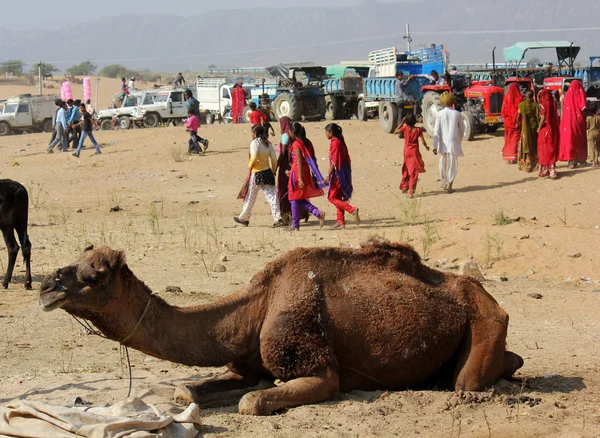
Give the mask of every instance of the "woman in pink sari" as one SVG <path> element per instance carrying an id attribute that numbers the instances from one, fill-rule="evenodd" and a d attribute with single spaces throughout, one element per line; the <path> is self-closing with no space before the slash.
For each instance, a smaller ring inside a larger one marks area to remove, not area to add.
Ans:
<path id="1" fill-rule="evenodd" d="M 587 142 L 586 119 L 583 112 L 586 108 L 586 97 L 581 81 L 574 80 L 571 84 L 566 94 L 562 107 L 562 113 L 560 123 L 559 161 L 568 161 L 571 169 L 573 169 L 586 162 L 587 158 Z"/>
<path id="2" fill-rule="evenodd" d="M 503 159 L 509 163 L 507 164 L 516 164 L 518 157 L 518 148 L 521 135 L 521 127 L 517 126 L 518 106 L 524 100 L 517 83 L 512 83 L 509 87 L 507 94 L 504 99 L 501 112 L 504 121 L 505 137 L 504 147 L 502 151 Z"/>
<path id="3" fill-rule="evenodd" d="M 555 168 L 555 164 L 557 160 L 559 147 L 559 121 L 556 101 L 549 90 L 542 90 L 539 95 L 540 113 L 541 118 L 538 133 L 538 160 L 540 167 L 539 177 L 549 177 L 553 179 L 557 179 L 557 174 Z"/>

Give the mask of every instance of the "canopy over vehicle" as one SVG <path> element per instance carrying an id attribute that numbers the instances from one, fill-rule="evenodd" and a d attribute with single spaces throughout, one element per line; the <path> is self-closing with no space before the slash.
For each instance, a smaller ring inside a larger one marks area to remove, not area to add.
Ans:
<path id="1" fill-rule="evenodd" d="M 574 67 L 574 61 L 579 53 L 581 48 L 568 41 L 540 41 L 536 42 L 519 42 L 512 46 L 504 49 L 504 56 L 505 62 L 514 64 L 518 69 L 526 54 L 529 50 L 546 49 L 556 49 L 559 69 L 563 69 L 565 66 L 573 75 Z"/>
<path id="2" fill-rule="evenodd" d="M 265 70 L 275 78 L 290 79 L 294 79 L 298 80 L 299 78 L 290 77 L 290 74 L 294 75 L 297 72 L 303 72 L 306 77 L 307 82 L 311 82 L 323 80 L 327 78 L 326 67 L 318 66 L 312 63 L 300 63 L 298 64 L 280 64 L 275 66 L 267 67 Z"/>

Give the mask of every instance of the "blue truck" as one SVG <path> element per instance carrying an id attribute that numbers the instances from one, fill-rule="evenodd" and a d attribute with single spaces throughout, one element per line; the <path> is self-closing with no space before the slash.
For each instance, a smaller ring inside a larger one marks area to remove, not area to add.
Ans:
<path id="1" fill-rule="evenodd" d="M 423 98 L 422 87 L 431 83 L 427 76 L 434 70 L 441 74 L 445 71 L 447 56 L 444 46 L 440 45 L 433 45 L 424 49 L 403 52 L 398 51 L 395 47 L 373 51 L 369 55 L 370 68 L 368 77 L 364 79 L 364 92 L 359 99 L 357 111 L 359 120 L 365 121 L 370 117 L 378 117 L 383 130 L 392 134 L 397 127 L 398 111 L 403 110 L 411 110 L 414 106 L 408 105 L 403 108 L 397 108 L 395 100 L 395 92 L 396 76 L 398 72 L 403 72 L 407 77 L 412 75 L 416 77 L 409 82 L 406 94 L 415 102 L 420 102 Z"/>
<path id="2" fill-rule="evenodd" d="M 369 65 L 334 65 L 327 67 L 326 73 L 329 78 L 323 81 L 323 89 L 325 96 L 325 103 L 326 107 L 325 120 L 332 120 L 349 119 L 353 117 L 357 117 L 359 97 L 364 93 L 364 84 L 363 79 L 367 77 L 369 72 Z"/>

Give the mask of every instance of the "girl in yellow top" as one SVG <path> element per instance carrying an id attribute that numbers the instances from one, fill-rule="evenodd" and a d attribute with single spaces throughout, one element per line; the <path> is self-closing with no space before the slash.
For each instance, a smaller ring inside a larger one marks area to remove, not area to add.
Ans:
<path id="1" fill-rule="evenodd" d="M 234 217 L 234 221 L 244 226 L 248 226 L 252 212 L 259 190 L 262 190 L 271 207 L 271 211 L 274 221 L 274 227 L 279 227 L 283 226 L 275 181 L 275 173 L 277 169 L 277 157 L 273 145 L 269 143 L 267 133 L 262 125 L 255 125 L 252 129 L 252 133 L 253 139 L 250 145 L 250 159 L 248 165 L 251 172 L 248 190 L 244 203 L 242 212 L 238 217 Z"/>

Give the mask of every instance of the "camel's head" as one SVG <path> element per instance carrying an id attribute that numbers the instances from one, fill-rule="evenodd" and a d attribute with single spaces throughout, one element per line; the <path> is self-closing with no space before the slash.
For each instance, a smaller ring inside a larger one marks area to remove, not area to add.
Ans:
<path id="1" fill-rule="evenodd" d="M 118 274 L 125 264 L 125 256 L 123 252 L 113 250 L 107 247 L 96 249 L 88 247 L 82 255 L 75 262 L 48 275 L 44 279 L 40 287 L 38 302 L 46 312 L 59 308 L 77 316 L 85 317 L 91 314 L 97 314 L 115 298 L 119 298 L 121 288 L 117 287 Z"/>

